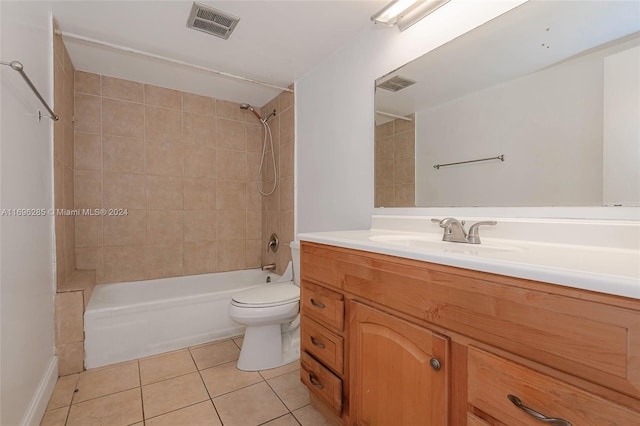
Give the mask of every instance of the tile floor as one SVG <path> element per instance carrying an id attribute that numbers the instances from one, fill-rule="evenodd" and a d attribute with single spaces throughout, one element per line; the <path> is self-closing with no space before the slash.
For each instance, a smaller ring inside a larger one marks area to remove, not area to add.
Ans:
<path id="1" fill-rule="evenodd" d="M 202 345 L 141 359 L 98 368 L 59 378 L 42 421 L 43 426 L 111 425 L 193 426 L 197 425 L 254 426 L 260 425 L 281 426 L 312 426 L 330 424 L 309 403 L 308 391 L 299 381 L 299 361 L 279 368 L 257 372 L 244 372 L 237 369 L 236 364 L 242 342 L 242 336 L 231 339 Z"/>

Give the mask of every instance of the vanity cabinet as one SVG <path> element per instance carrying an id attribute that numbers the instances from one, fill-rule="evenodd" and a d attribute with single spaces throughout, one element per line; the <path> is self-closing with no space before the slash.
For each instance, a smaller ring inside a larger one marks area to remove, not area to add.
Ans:
<path id="1" fill-rule="evenodd" d="M 340 423 L 358 425 L 531 425 L 544 424 L 530 415 L 535 411 L 545 416 L 564 419 L 574 425 L 640 425 L 640 304 L 637 300 L 527 280 L 303 241 L 301 249 L 302 362 L 301 379 L 312 390 L 312 403 L 325 412 L 330 409 Z M 532 410 L 528 413 L 512 401 Z"/>

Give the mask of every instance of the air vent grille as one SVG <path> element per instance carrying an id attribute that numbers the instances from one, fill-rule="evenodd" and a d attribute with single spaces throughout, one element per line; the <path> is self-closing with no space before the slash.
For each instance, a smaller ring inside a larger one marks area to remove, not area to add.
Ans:
<path id="1" fill-rule="evenodd" d="M 383 89 L 388 90 L 393 92 L 397 92 L 410 86 L 416 83 L 416 81 L 397 75 L 377 85 L 377 87 Z"/>
<path id="2" fill-rule="evenodd" d="M 188 27 L 200 31 L 225 39 L 228 39 L 230 35 L 236 26 L 240 18 L 234 16 L 206 6 L 194 2 L 187 24 Z"/>

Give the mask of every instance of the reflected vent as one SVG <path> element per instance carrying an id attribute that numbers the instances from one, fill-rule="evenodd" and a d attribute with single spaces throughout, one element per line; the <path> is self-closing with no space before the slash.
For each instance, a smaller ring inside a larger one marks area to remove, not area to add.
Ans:
<path id="1" fill-rule="evenodd" d="M 228 39 L 230 35 L 236 26 L 240 18 L 234 16 L 206 6 L 194 2 L 187 24 L 188 27 L 200 31 L 225 39 Z"/>
<path id="2" fill-rule="evenodd" d="M 377 85 L 377 87 L 383 89 L 388 90 L 393 92 L 397 92 L 410 86 L 416 83 L 416 81 L 411 80 L 407 78 L 397 75 Z"/>

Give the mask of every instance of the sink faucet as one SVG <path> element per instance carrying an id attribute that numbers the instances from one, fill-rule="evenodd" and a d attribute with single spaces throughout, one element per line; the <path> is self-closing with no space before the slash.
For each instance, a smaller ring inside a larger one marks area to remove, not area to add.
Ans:
<path id="1" fill-rule="evenodd" d="M 443 241 L 474 244 L 480 244 L 481 242 L 479 235 L 479 227 L 485 225 L 496 225 L 497 221 L 483 221 L 473 224 L 469 229 L 468 233 L 464 230 L 465 221 L 460 221 L 451 217 L 440 220 L 438 219 L 432 219 L 432 222 L 437 223 L 443 228 L 444 228 Z"/>

